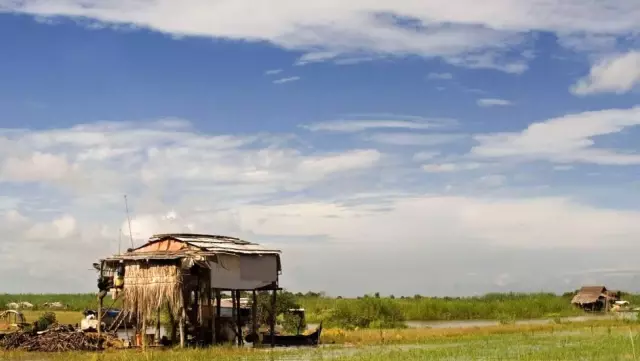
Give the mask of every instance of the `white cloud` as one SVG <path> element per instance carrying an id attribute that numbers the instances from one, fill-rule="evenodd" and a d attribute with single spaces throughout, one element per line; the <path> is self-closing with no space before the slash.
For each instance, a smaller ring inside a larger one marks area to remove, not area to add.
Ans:
<path id="1" fill-rule="evenodd" d="M 413 160 L 419 162 L 423 161 L 430 160 L 436 157 L 440 154 L 440 152 L 432 151 L 420 151 L 422 152 L 415 153 L 413 156 Z"/>
<path id="2" fill-rule="evenodd" d="M 301 59 L 308 61 L 348 58 L 366 59 L 381 56 L 417 55 L 424 57 L 440 57 L 454 64 L 473 67 L 487 67 L 515 73 L 525 70 L 527 58 L 524 53 L 511 59 L 512 48 L 527 44 L 529 31 L 553 32 L 562 38 L 576 34 L 603 35 L 628 35 L 637 31 L 640 23 L 639 7 L 634 1 L 618 0 L 585 3 L 581 0 L 529 0 L 515 1 L 493 0 L 480 3 L 474 0 L 461 0 L 447 5 L 435 0 L 424 1 L 404 0 L 389 2 L 369 0 L 355 0 L 347 3 L 336 0 L 321 1 L 322 6 L 313 3 L 276 0 L 257 5 L 254 1 L 240 0 L 231 3 L 194 0 L 176 2 L 157 0 L 134 2 L 123 0 L 94 0 L 88 3 L 82 0 L 68 0 L 52 2 L 0 0 L 0 10 L 31 14 L 39 17 L 66 16 L 92 19 L 109 24 L 129 24 L 162 32 L 176 36 L 195 36 L 259 42 L 266 41 L 285 49 L 306 52 Z"/>
<path id="3" fill-rule="evenodd" d="M 480 177 L 478 181 L 481 185 L 489 187 L 498 187 L 503 186 L 506 182 L 507 179 L 506 176 L 498 174 L 494 174 L 490 175 L 487 175 Z"/>
<path id="4" fill-rule="evenodd" d="M 483 98 L 477 100 L 477 105 L 481 107 L 485 107 L 504 106 L 508 106 L 512 105 L 512 102 L 504 99 L 492 98 Z"/>
<path id="5" fill-rule="evenodd" d="M 350 133 L 360 132 L 369 130 L 380 129 L 400 129 L 423 130 L 453 126 L 456 122 L 450 119 L 434 118 L 429 118 L 414 116 L 391 115 L 390 117 L 381 115 L 377 117 L 366 119 L 344 119 L 319 122 L 301 126 L 307 130 L 314 131 L 339 132 Z"/>
<path id="6" fill-rule="evenodd" d="M 424 171 L 431 173 L 445 173 L 462 171 L 475 170 L 480 168 L 484 165 L 482 163 L 468 162 L 466 163 L 463 162 L 459 163 L 452 163 L 426 164 L 422 167 Z"/>
<path id="7" fill-rule="evenodd" d="M 265 134 L 239 136 L 201 134 L 186 122 L 174 120 L 145 123 L 137 123 L 77 125 L 71 128 L 40 131 L 20 131 L 4 132 L 8 135 L 0 139 L 21 146 L 18 153 L 4 152 L 0 154 L 0 181 L 23 182 L 35 182 L 66 185 L 77 194 L 100 194 L 106 189 L 125 190 L 141 181 L 148 187 L 163 187 L 169 182 L 187 182 L 221 188 L 234 184 L 237 190 L 244 186 L 243 192 L 258 194 L 271 194 L 286 190 L 298 190 L 325 179 L 374 166 L 383 156 L 375 149 L 354 149 L 341 152 L 323 152 L 303 151 L 286 145 L 291 137 Z"/>
<path id="8" fill-rule="evenodd" d="M 56 240 L 68 238 L 74 235 L 77 230 L 77 220 L 71 215 L 67 214 L 55 219 L 50 223 L 42 223 L 36 224 L 27 230 L 25 236 L 30 239 L 41 240 Z"/>
<path id="9" fill-rule="evenodd" d="M 275 75 L 279 74 L 284 70 L 280 69 L 273 69 L 265 71 L 265 75 Z"/>
<path id="10" fill-rule="evenodd" d="M 504 265 L 509 256 L 541 252 L 539 258 L 557 254 L 559 247 L 576 252 L 595 247 L 600 260 L 600 247 L 624 246 L 637 248 L 638 212 L 599 208 L 565 198 L 537 197 L 515 197 L 489 198 L 471 194 L 464 196 L 454 195 L 465 174 L 455 172 L 456 187 L 435 184 L 432 189 L 447 189 L 443 194 L 424 194 L 409 187 L 412 181 L 421 181 L 431 188 L 430 180 L 439 177 L 421 172 L 412 161 L 431 161 L 439 150 L 403 154 L 414 172 L 390 167 L 389 157 L 372 148 L 322 152 L 287 135 L 255 134 L 204 134 L 183 120 L 143 123 L 104 123 L 41 131 L 0 131 L 0 139 L 21 145 L 18 153 L 0 152 L 0 164 L 13 157 L 41 153 L 64 158 L 72 170 L 85 174 L 93 186 L 76 193 L 57 193 L 54 188 L 31 187 L 11 194 L 21 201 L 9 201 L 0 208 L 0 230 L 6 235 L 0 243 L 0 281 L 7 292 L 75 292 L 95 289 L 95 274 L 87 270 L 93 261 L 118 251 L 118 229 L 122 229 L 122 250 L 130 246 L 122 194 L 129 194 L 133 235 L 136 246 L 153 233 L 189 231 L 237 236 L 283 249 L 283 286 L 296 290 L 314 289 L 350 295 L 379 290 L 403 294 L 423 292 L 424 283 L 407 282 L 401 285 L 394 281 L 399 275 L 432 273 L 451 263 L 453 271 L 434 285 L 439 295 L 493 290 L 492 281 L 508 266 L 514 283 L 540 265 Z M 467 161 L 427 165 L 425 171 L 450 172 L 473 170 L 469 181 L 497 187 L 505 184 L 498 174 L 482 174 L 485 163 Z M 30 179 L 57 186 L 69 179 L 30 172 Z M 555 265 L 547 263 L 549 286 L 567 265 L 564 261 Z M 475 272 L 483 282 L 465 283 L 467 272 Z M 328 262 L 334 265 L 321 274 L 308 271 Z M 25 268 L 31 273 L 17 281 L 12 275 Z M 400 180 L 396 183 L 386 183 L 391 174 Z M 351 270 L 349 279 L 335 277 Z M 495 260 L 504 260 L 494 271 Z M 384 269 L 372 266 L 385 261 Z M 65 278 L 64 286 L 53 281 Z M 358 254 L 362 262 L 353 259 L 352 254 Z M 456 249 L 470 250 L 461 255 Z"/>
<path id="11" fill-rule="evenodd" d="M 425 134 L 402 132 L 389 132 L 387 133 L 378 133 L 362 137 L 364 140 L 384 144 L 406 146 L 430 146 L 441 145 L 459 141 L 468 137 L 463 134 L 441 134 L 429 133 Z"/>
<path id="12" fill-rule="evenodd" d="M 619 94 L 629 92 L 640 83 L 640 51 L 633 51 L 623 54 L 615 55 L 606 57 L 592 66 L 588 75 L 578 81 L 570 89 L 573 94 L 582 96 L 599 93 L 605 93 L 610 92 Z"/>
<path id="13" fill-rule="evenodd" d="M 59 181 L 69 177 L 75 171 L 74 166 L 70 164 L 65 157 L 47 153 L 35 152 L 25 157 L 10 157 L 6 159 L 1 163 L 0 172 L 0 179 L 8 180 L 16 182 L 49 181 Z"/>
<path id="14" fill-rule="evenodd" d="M 443 80 L 448 80 L 453 79 L 453 75 L 450 73 L 431 73 L 427 75 L 428 79 Z"/>
<path id="15" fill-rule="evenodd" d="M 595 147 L 593 137 L 617 133 L 628 127 L 640 125 L 640 107 L 625 109 L 614 109 L 571 114 L 532 124 L 526 129 L 520 132 L 479 135 L 475 137 L 480 144 L 472 148 L 471 155 L 490 158 L 518 157 L 527 160 L 546 160 L 559 163 L 570 163 L 574 162 L 617 165 L 640 164 L 640 154 Z"/>
<path id="16" fill-rule="evenodd" d="M 281 84 L 298 81 L 298 80 L 302 79 L 298 76 L 294 76 L 290 77 L 287 77 L 278 79 L 273 81 L 274 84 Z"/>

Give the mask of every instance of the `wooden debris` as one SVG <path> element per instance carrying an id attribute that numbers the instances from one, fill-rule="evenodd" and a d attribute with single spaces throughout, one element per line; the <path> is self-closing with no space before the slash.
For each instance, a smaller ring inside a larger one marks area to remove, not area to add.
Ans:
<path id="1" fill-rule="evenodd" d="M 115 344 L 115 337 L 107 335 L 100 337 L 95 334 L 78 331 L 71 326 L 57 325 L 44 331 L 36 332 L 17 332 L 6 335 L 0 342 L 0 348 L 7 350 L 18 350 L 27 351 L 50 352 L 85 351 L 97 351 Z"/>

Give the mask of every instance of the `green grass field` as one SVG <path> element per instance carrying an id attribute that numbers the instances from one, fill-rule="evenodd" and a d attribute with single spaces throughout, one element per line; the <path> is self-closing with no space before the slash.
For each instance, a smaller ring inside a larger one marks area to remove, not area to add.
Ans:
<path id="1" fill-rule="evenodd" d="M 0 359 L 22 361 L 34 360 L 51 361 L 102 360 L 106 361 L 179 360 L 183 361 L 218 360 L 226 361 L 237 360 L 303 361 L 328 360 L 348 361 L 371 360 L 375 361 L 450 360 L 520 360 L 524 361 L 571 360 L 637 360 L 640 356 L 640 324 L 618 321 L 601 321 L 588 323 L 528 326 L 507 325 L 474 329 L 426 330 L 401 330 L 387 331 L 387 339 L 381 339 L 373 330 L 357 331 L 342 331 L 346 340 L 362 340 L 355 344 L 347 342 L 341 345 L 327 345 L 314 349 L 283 349 L 269 350 L 239 349 L 227 347 L 182 350 L 178 349 L 147 351 L 134 350 L 120 351 L 115 350 L 98 353 L 75 353 L 45 354 L 18 352 L 0 352 Z M 403 338 L 395 337 L 396 332 Z"/>
<path id="2" fill-rule="evenodd" d="M 570 305 L 570 295 L 562 296 L 545 293 L 517 294 L 490 294 L 478 297 L 448 298 L 415 297 L 409 298 L 382 298 L 375 302 L 391 307 L 399 312 L 404 320 L 421 321 L 451 320 L 506 319 L 528 319 L 578 315 L 583 312 Z M 0 309 L 4 308 L 7 303 L 25 301 L 31 303 L 35 306 L 34 310 L 42 310 L 45 302 L 61 302 L 68 306 L 67 311 L 81 311 L 87 308 L 97 308 L 97 302 L 94 294 L 26 294 L 20 295 L 0 294 Z M 327 318 L 334 310 L 339 309 L 355 314 L 364 308 L 362 299 L 343 299 L 297 295 L 295 299 L 298 304 L 306 309 L 308 322 L 315 323 Z M 637 305 L 640 298 L 635 295 L 624 295 L 626 299 Z M 107 298 L 104 305 L 109 306 L 112 302 Z"/>

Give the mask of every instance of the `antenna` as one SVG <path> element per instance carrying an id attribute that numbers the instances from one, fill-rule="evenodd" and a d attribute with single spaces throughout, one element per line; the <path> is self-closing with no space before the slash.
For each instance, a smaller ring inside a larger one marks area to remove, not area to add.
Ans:
<path id="1" fill-rule="evenodd" d="M 124 198 L 125 204 L 128 222 L 129 231 L 130 235 L 131 247 L 134 248 L 132 233 L 131 226 L 131 221 L 130 219 L 128 206 L 127 197 L 125 193 Z"/>

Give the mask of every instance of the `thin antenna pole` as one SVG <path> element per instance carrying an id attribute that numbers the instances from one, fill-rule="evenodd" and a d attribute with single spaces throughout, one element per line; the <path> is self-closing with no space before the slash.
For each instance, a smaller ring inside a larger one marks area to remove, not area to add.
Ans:
<path id="1" fill-rule="evenodd" d="M 131 221 L 130 219 L 128 206 L 127 197 L 125 193 L 124 197 L 126 210 L 128 222 L 129 231 L 130 235 L 131 247 L 134 248 L 132 233 L 131 226 Z"/>

